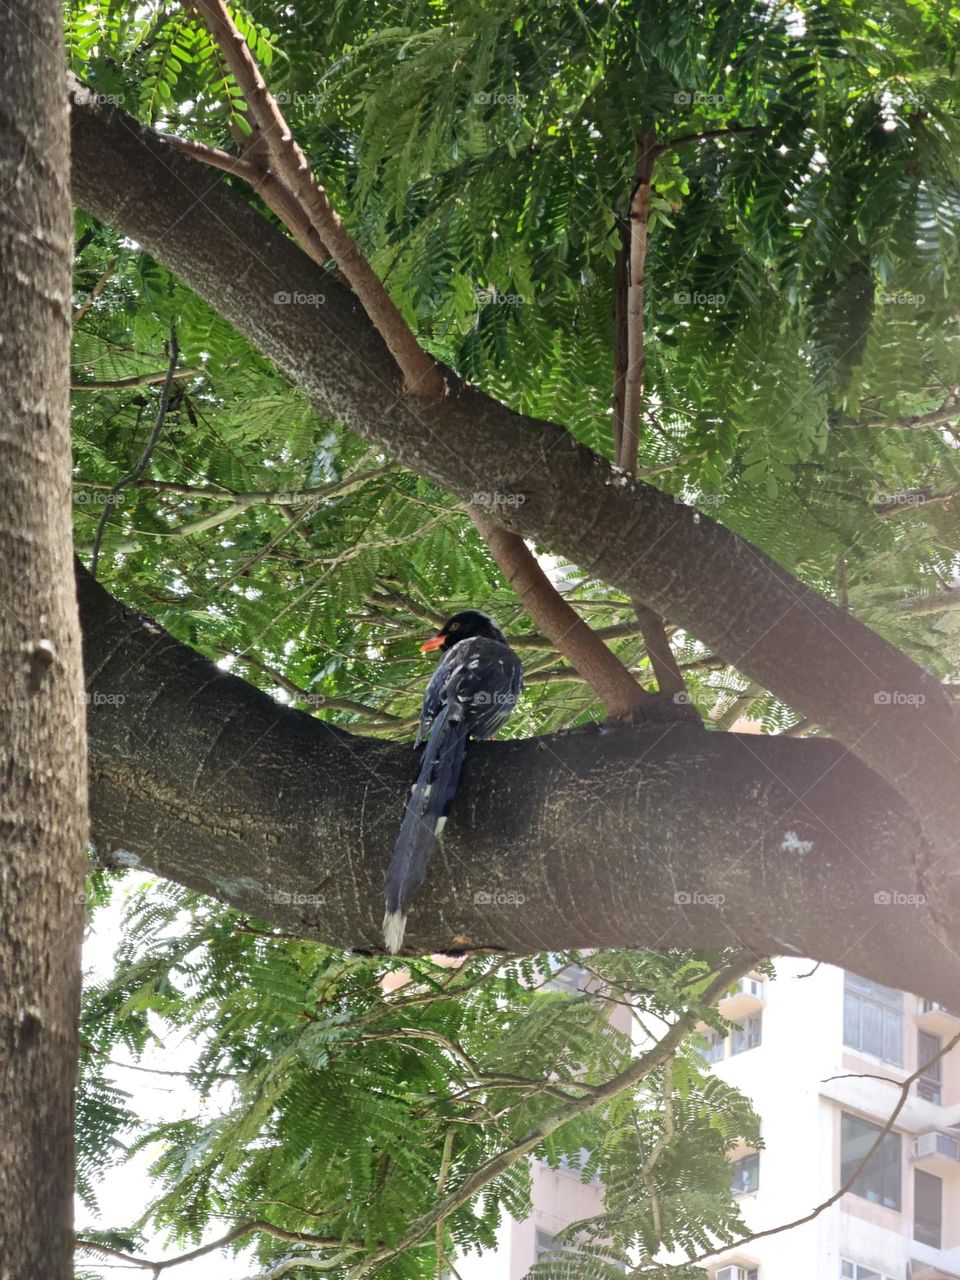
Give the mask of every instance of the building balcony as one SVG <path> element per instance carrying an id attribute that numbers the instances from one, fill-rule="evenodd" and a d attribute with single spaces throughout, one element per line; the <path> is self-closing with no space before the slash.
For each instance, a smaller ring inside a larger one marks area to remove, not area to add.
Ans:
<path id="1" fill-rule="evenodd" d="M 718 1011 L 725 1017 L 735 1022 L 761 1011 L 765 1004 L 764 985 L 763 979 L 749 976 L 741 979 L 731 991 L 718 1002 Z"/>
<path id="2" fill-rule="evenodd" d="M 956 1012 L 937 1002 L 923 999 L 921 1003 L 919 1012 L 916 1019 L 917 1026 L 930 1034 L 943 1038 L 949 1038 L 956 1034 L 960 1027 L 960 1013 Z"/>
<path id="3" fill-rule="evenodd" d="M 907 1269 L 907 1280 L 960 1280 L 960 1247 L 947 1250 L 939 1250 L 913 1242 L 910 1246 L 911 1255 Z"/>
<path id="4" fill-rule="evenodd" d="M 919 1135 L 914 1141 L 912 1156 L 914 1166 L 939 1177 L 960 1177 L 960 1136 L 939 1129 Z"/>

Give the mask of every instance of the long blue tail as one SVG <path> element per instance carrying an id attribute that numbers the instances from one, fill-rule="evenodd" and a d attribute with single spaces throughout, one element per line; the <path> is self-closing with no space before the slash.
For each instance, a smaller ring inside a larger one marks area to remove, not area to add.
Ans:
<path id="1" fill-rule="evenodd" d="M 424 751 L 418 778 L 412 789 L 386 877 L 386 912 L 383 925 L 385 943 L 390 953 L 397 953 L 402 945 L 409 905 L 418 892 L 425 878 L 429 859 L 458 786 L 468 735 L 461 707 L 455 702 L 443 707 L 433 723 Z"/>

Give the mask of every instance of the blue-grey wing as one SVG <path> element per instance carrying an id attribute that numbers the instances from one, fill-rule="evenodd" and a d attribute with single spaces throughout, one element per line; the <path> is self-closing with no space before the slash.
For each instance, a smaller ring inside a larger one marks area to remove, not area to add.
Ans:
<path id="1" fill-rule="evenodd" d="M 471 736 L 476 739 L 491 738 L 506 721 L 516 704 L 523 686 L 521 663 L 512 650 L 506 645 L 484 638 L 477 638 L 457 646 L 453 652 L 464 650 L 462 663 L 448 680 L 447 697 L 455 697 L 462 705 Z"/>
<path id="2" fill-rule="evenodd" d="M 419 728 L 416 742 L 417 746 L 428 738 L 433 722 L 446 700 L 446 688 L 450 675 L 450 665 L 449 661 L 452 651 L 444 654 L 426 687 L 421 710 Z"/>

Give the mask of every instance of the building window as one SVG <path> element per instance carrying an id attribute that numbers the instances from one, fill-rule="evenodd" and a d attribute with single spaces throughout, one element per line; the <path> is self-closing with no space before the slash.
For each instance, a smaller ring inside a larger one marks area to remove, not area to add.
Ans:
<path id="1" fill-rule="evenodd" d="M 759 1280 L 759 1269 L 755 1267 L 747 1267 L 737 1264 L 722 1267 L 714 1273 L 714 1280 Z"/>
<path id="2" fill-rule="evenodd" d="M 846 1046 L 871 1055 L 895 1065 L 902 1065 L 903 1021 L 903 997 L 901 992 L 845 972 L 843 1041 Z"/>
<path id="3" fill-rule="evenodd" d="M 840 1274 L 841 1280 L 891 1280 L 891 1278 L 875 1269 L 848 1259 L 841 1259 L 841 1269 Z"/>
<path id="4" fill-rule="evenodd" d="M 589 974 L 583 966 L 573 963 L 564 963 L 562 955 L 557 953 L 550 953 L 550 961 L 558 966 L 557 970 L 553 975 L 544 985 L 546 990 L 560 991 L 575 995 L 584 990 L 589 980 Z"/>
<path id="5" fill-rule="evenodd" d="M 917 1081 L 917 1093 L 920 1098 L 939 1104 L 942 1100 L 942 1063 L 940 1059 L 934 1060 L 942 1047 L 940 1037 L 921 1031 L 918 1034 L 918 1067 L 923 1071 Z"/>
<path id="6" fill-rule="evenodd" d="M 570 1245 L 557 1240 L 555 1236 L 547 1232 L 537 1229 L 535 1239 L 535 1260 L 539 1261 L 549 1254 L 573 1251 Z"/>
<path id="7" fill-rule="evenodd" d="M 703 1033 L 706 1043 L 701 1052 L 706 1062 L 711 1064 L 724 1060 L 726 1038 L 716 1031 L 710 1030 Z"/>
<path id="8" fill-rule="evenodd" d="M 914 1240 L 937 1249 L 941 1249 L 942 1213 L 942 1182 L 940 1178 L 919 1169 L 914 1171 Z"/>
<path id="9" fill-rule="evenodd" d="M 901 1136 L 895 1133 L 887 1133 L 878 1148 L 857 1175 L 849 1191 L 872 1202 L 897 1210 L 901 1207 L 900 1177 L 901 1173 Z M 841 1184 L 845 1186 L 857 1169 L 881 1132 L 880 1127 L 849 1114 L 841 1113 Z"/>
<path id="10" fill-rule="evenodd" d="M 742 1022 L 734 1024 L 731 1037 L 731 1055 L 738 1054 L 760 1045 L 762 1036 L 762 1017 L 759 1013 L 747 1018 Z"/>
<path id="11" fill-rule="evenodd" d="M 759 1186 L 759 1153 L 752 1153 L 732 1163 L 732 1189 L 735 1196 L 751 1193 L 757 1191 Z"/>

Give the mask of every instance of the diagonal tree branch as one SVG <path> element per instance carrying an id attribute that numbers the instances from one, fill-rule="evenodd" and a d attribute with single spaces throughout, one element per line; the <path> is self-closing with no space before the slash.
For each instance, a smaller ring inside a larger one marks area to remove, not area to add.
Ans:
<path id="1" fill-rule="evenodd" d="M 472 387 L 457 384 L 441 405 L 396 400 L 394 362 L 350 295 L 253 210 L 223 187 L 211 189 L 204 168 L 176 153 L 161 137 L 73 85 L 73 194 L 87 210 L 136 239 L 211 304 L 303 388 L 322 414 L 356 430 L 395 459 L 469 502 L 480 486 L 485 491 L 524 492 L 523 506 L 496 510 L 496 522 L 539 543 L 650 606 L 859 755 L 910 800 L 945 869 L 956 864 L 955 834 L 960 827 L 960 733 L 952 705 L 938 681 L 853 617 L 812 590 L 746 540 L 648 485 L 633 482 L 577 443 L 562 428 L 515 413 Z M 325 297 L 314 324 L 305 327 L 293 308 L 262 305 L 279 287 L 314 290 Z"/>
<path id="2" fill-rule="evenodd" d="M 898 1100 L 874 1141 L 856 1166 L 837 1190 L 807 1213 L 797 1218 L 770 1228 L 750 1233 L 717 1249 L 704 1252 L 678 1266 L 683 1269 L 717 1257 L 719 1253 L 738 1249 L 757 1240 L 789 1231 L 814 1220 L 849 1192 L 880 1147 L 885 1137 L 890 1133 L 909 1097 L 909 1092 L 915 1082 L 936 1062 L 942 1059 L 960 1043 L 960 1031 L 943 1044 L 934 1057 L 922 1064 L 908 1077 L 898 1084 Z M 645 1276 L 655 1275 L 659 1277 L 664 1274 L 663 1267 L 658 1267 L 656 1273 L 652 1273 L 643 1265 L 630 1273 L 629 1280 L 641 1280 Z"/>
<path id="3" fill-rule="evenodd" d="M 477 507 L 469 507 L 469 514 L 493 556 L 530 615 L 559 651 L 567 658 L 604 704 L 610 717 L 623 718 L 638 712 L 642 718 L 668 718 L 659 709 L 659 699 L 645 690 L 618 658 L 567 602 L 551 582 L 522 538 L 493 523 Z"/>
<path id="4" fill-rule="evenodd" d="M 373 324 L 384 338 L 404 373 L 407 389 L 427 397 L 442 398 L 444 385 L 435 364 L 426 356 L 359 249 L 343 229 L 323 191 L 312 179 L 304 156 L 268 90 L 253 57 L 231 19 L 223 0 L 197 0 L 196 6 L 220 46 L 248 102 L 250 115 L 282 176 L 283 185 L 293 192 L 301 211 L 320 232 L 347 280 L 352 284 Z M 655 704 L 602 641 L 595 639 L 555 589 L 521 539 L 483 520 L 476 508 L 471 508 L 471 518 L 526 606 L 558 647 L 584 676 L 612 715 L 620 716 L 639 707 Z M 221 153 L 205 156 L 201 150 L 196 156 L 223 169 L 230 158 Z"/>

